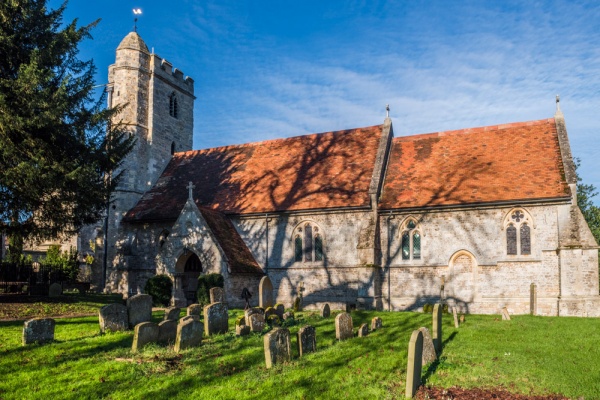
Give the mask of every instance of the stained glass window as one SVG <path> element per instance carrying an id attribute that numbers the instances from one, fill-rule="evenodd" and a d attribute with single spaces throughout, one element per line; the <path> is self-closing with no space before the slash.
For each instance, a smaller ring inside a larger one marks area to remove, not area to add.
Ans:
<path id="1" fill-rule="evenodd" d="M 300 235 L 296 235 L 294 242 L 294 246 L 295 246 L 294 250 L 295 256 L 295 261 L 302 261 L 303 252 L 302 243 L 302 239 Z"/>
<path id="2" fill-rule="evenodd" d="M 516 255 L 517 253 L 517 231 L 514 225 L 513 226 L 512 224 L 507 227 L 506 231 L 507 243 L 507 254 L 510 255 Z"/>
<path id="3" fill-rule="evenodd" d="M 419 233 L 414 231 L 413 236 L 413 259 L 420 259 L 421 251 L 421 238 Z"/>
<path id="4" fill-rule="evenodd" d="M 404 232 L 402 236 L 402 241 L 401 245 L 402 257 L 403 260 L 407 260 L 410 259 L 410 239 L 409 232 Z"/>
<path id="5" fill-rule="evenodd" d="M 306 224 L 305 227 L 305 239 L 304 260 L 307 261 L 312 261 L 313 243 L 312 227 L 310 224 Z"/>
<path id="6" fill-rule="evenodd" d="M 521 225 L 520 230 L 520 236 L 521 254 L 524 255 L 530 255 L 531 253 L 531 243 L 530 230 L 529 226 L 525 223 Z"/>
<path id="7" fill-rule="evenodd" d="M 322 237 L 318 234 L 316 234 L 314 239 L 315 253 L 315 261 L 322 261 L 323 259 L 323 244 Z"/>

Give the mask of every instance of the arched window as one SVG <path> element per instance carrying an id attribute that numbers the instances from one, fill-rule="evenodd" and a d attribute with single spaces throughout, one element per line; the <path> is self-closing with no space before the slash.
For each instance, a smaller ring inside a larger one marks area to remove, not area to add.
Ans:
<path id="1" fill-rule="evenodd" d="M 417 260 L 421 259 L 421 243 L 422 245 L 420 228 L 415 220 L 410 218 L 404 222 L 401 237 L 401 251 L 403 260 Z"/>
<path id="2" fill-rule="evenodd" d="M 296 262 L 323 262 L 325 257 L 324 239 L 318 227 L 314 223 L 306 222 L 297 226 L 293 234 L 294 260 Z"/>
<path id="3" fill-rule="evenodd" d="M 506 232 L 506 249 L 507 255 L 530 255 L 532 246 L 531 243 L 531 232 L 532 220 L 530 215 L 524 209 L 515 209 L 508 213 L 505 218 L 504 225 Z"/>
<path id="4" fill-rule="evenodd" d="M 170 96 L 169 97 L 169 113 L 171 117 L 178 118 L 178 101 L 175 92 L 172 92 Z"/>

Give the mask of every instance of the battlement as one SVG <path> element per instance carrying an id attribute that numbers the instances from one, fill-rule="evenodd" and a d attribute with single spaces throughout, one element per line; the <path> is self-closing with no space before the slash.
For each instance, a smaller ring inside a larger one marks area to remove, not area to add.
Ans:
<path id="1" fill-rule="evenodd" d="M 173 67 L 172 63 L 162 58 L 155 54 L 152 54 L 150 61 L 150 72 L 160 77 L 183 90 L 193 94 L 194 90 L 194 80 L 188 76 L 184 77 L 184 73 L 177 68 Z"/>

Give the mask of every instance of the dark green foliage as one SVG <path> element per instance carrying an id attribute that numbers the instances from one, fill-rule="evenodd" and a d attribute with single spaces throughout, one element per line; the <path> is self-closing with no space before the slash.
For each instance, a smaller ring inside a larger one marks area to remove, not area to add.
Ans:
<path id="1" fill-rule="evenodd" d="M 594 185 L 581 183 L 583 181 L 577 173 L 577 203 L 597 243 L 600 244 L 600 207 L 594 205 L 591 199 L 598 194 L 597 189 Z M 576 169 L 580 166 L 580 159 L 574 158 Z M 600 250 L 598 260 L 600 269 Z"/>
<path id="2" fill-rule="evenodd" d="M 210 289 L 214 287 L 224 287 L 224 277 L 220 274 L 207 274 L 205 275 L 201 275 L 198 279 L 198 289 L 197 293 L 198 297 L 198 303 L 204 305 L 210 304 Z"/>
<path id="3" fill-rule="evenodd" d="M 432 313 L 433 311 L 433 306 L 429 303 L 425 303 L 423 307 L 423 312 L 426 313 Z"/>
<path id="4" fill-rule="evenodd" d="M 156 275 L 148 280 L 145 286 L 145 293 L 152 296 L 154 306 L 168 306 L 171 298 L 173 284 L 171 278 L 166 275 Z"/>
<path id="5" fill-rule="evenodd" d="M 55 10 L 48 10 L 45 0 L 7 0 L 0 3 L 0 123 L 0 230 L 10 237 L 10 257 L 17 258 L 22 251 L 23 239 L 48 239 L 75 232 L 82 226 L 99 220 L 119 179 L 118 175 L 106 179 L 120 164 L 133 145 L 133 140 L 118 126 L 110 126 L 111 119 L 121 109 L 104 109 L 104 98 L 94 99 L 94 66 L 92 61 L 79 61 L 77 47 L 82 40 L 91 37 L 90 32 L 97 22 L 78 28 L 75 20 L 64 24 L 62 18 L 66 4 Z"/>
<path id="6" fill-rule="evenodd" d="M 78 252 L 72 247 L 67 251 L 61 252 L 59 245 L 51 245 L 48 250 L 45 258 L 41 260 L 42 263 L 49 266 L 54 270 L 62 272 L 64 277 L 66 277 L 68 282 L 76 282 L 79 272 Z"/>

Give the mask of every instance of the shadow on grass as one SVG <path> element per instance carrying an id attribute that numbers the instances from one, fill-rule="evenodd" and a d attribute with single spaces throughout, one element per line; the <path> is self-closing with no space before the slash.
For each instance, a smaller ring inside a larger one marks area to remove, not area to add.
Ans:
<path id="1" fill-rule="evenodd" d="M 442 352 L 438 356 L 435 361 L 430 364 L 426 372 L 421 379 L 421 385 L 425 385 L 429 379 L 437 370 L 441 362 L 441 359 L 443 354 L 443 350 L 449 342 L 451 342 L 456 336 L 458 332 L 453 332 L 447 339 L 443 341 L 442 346 Z"/>

